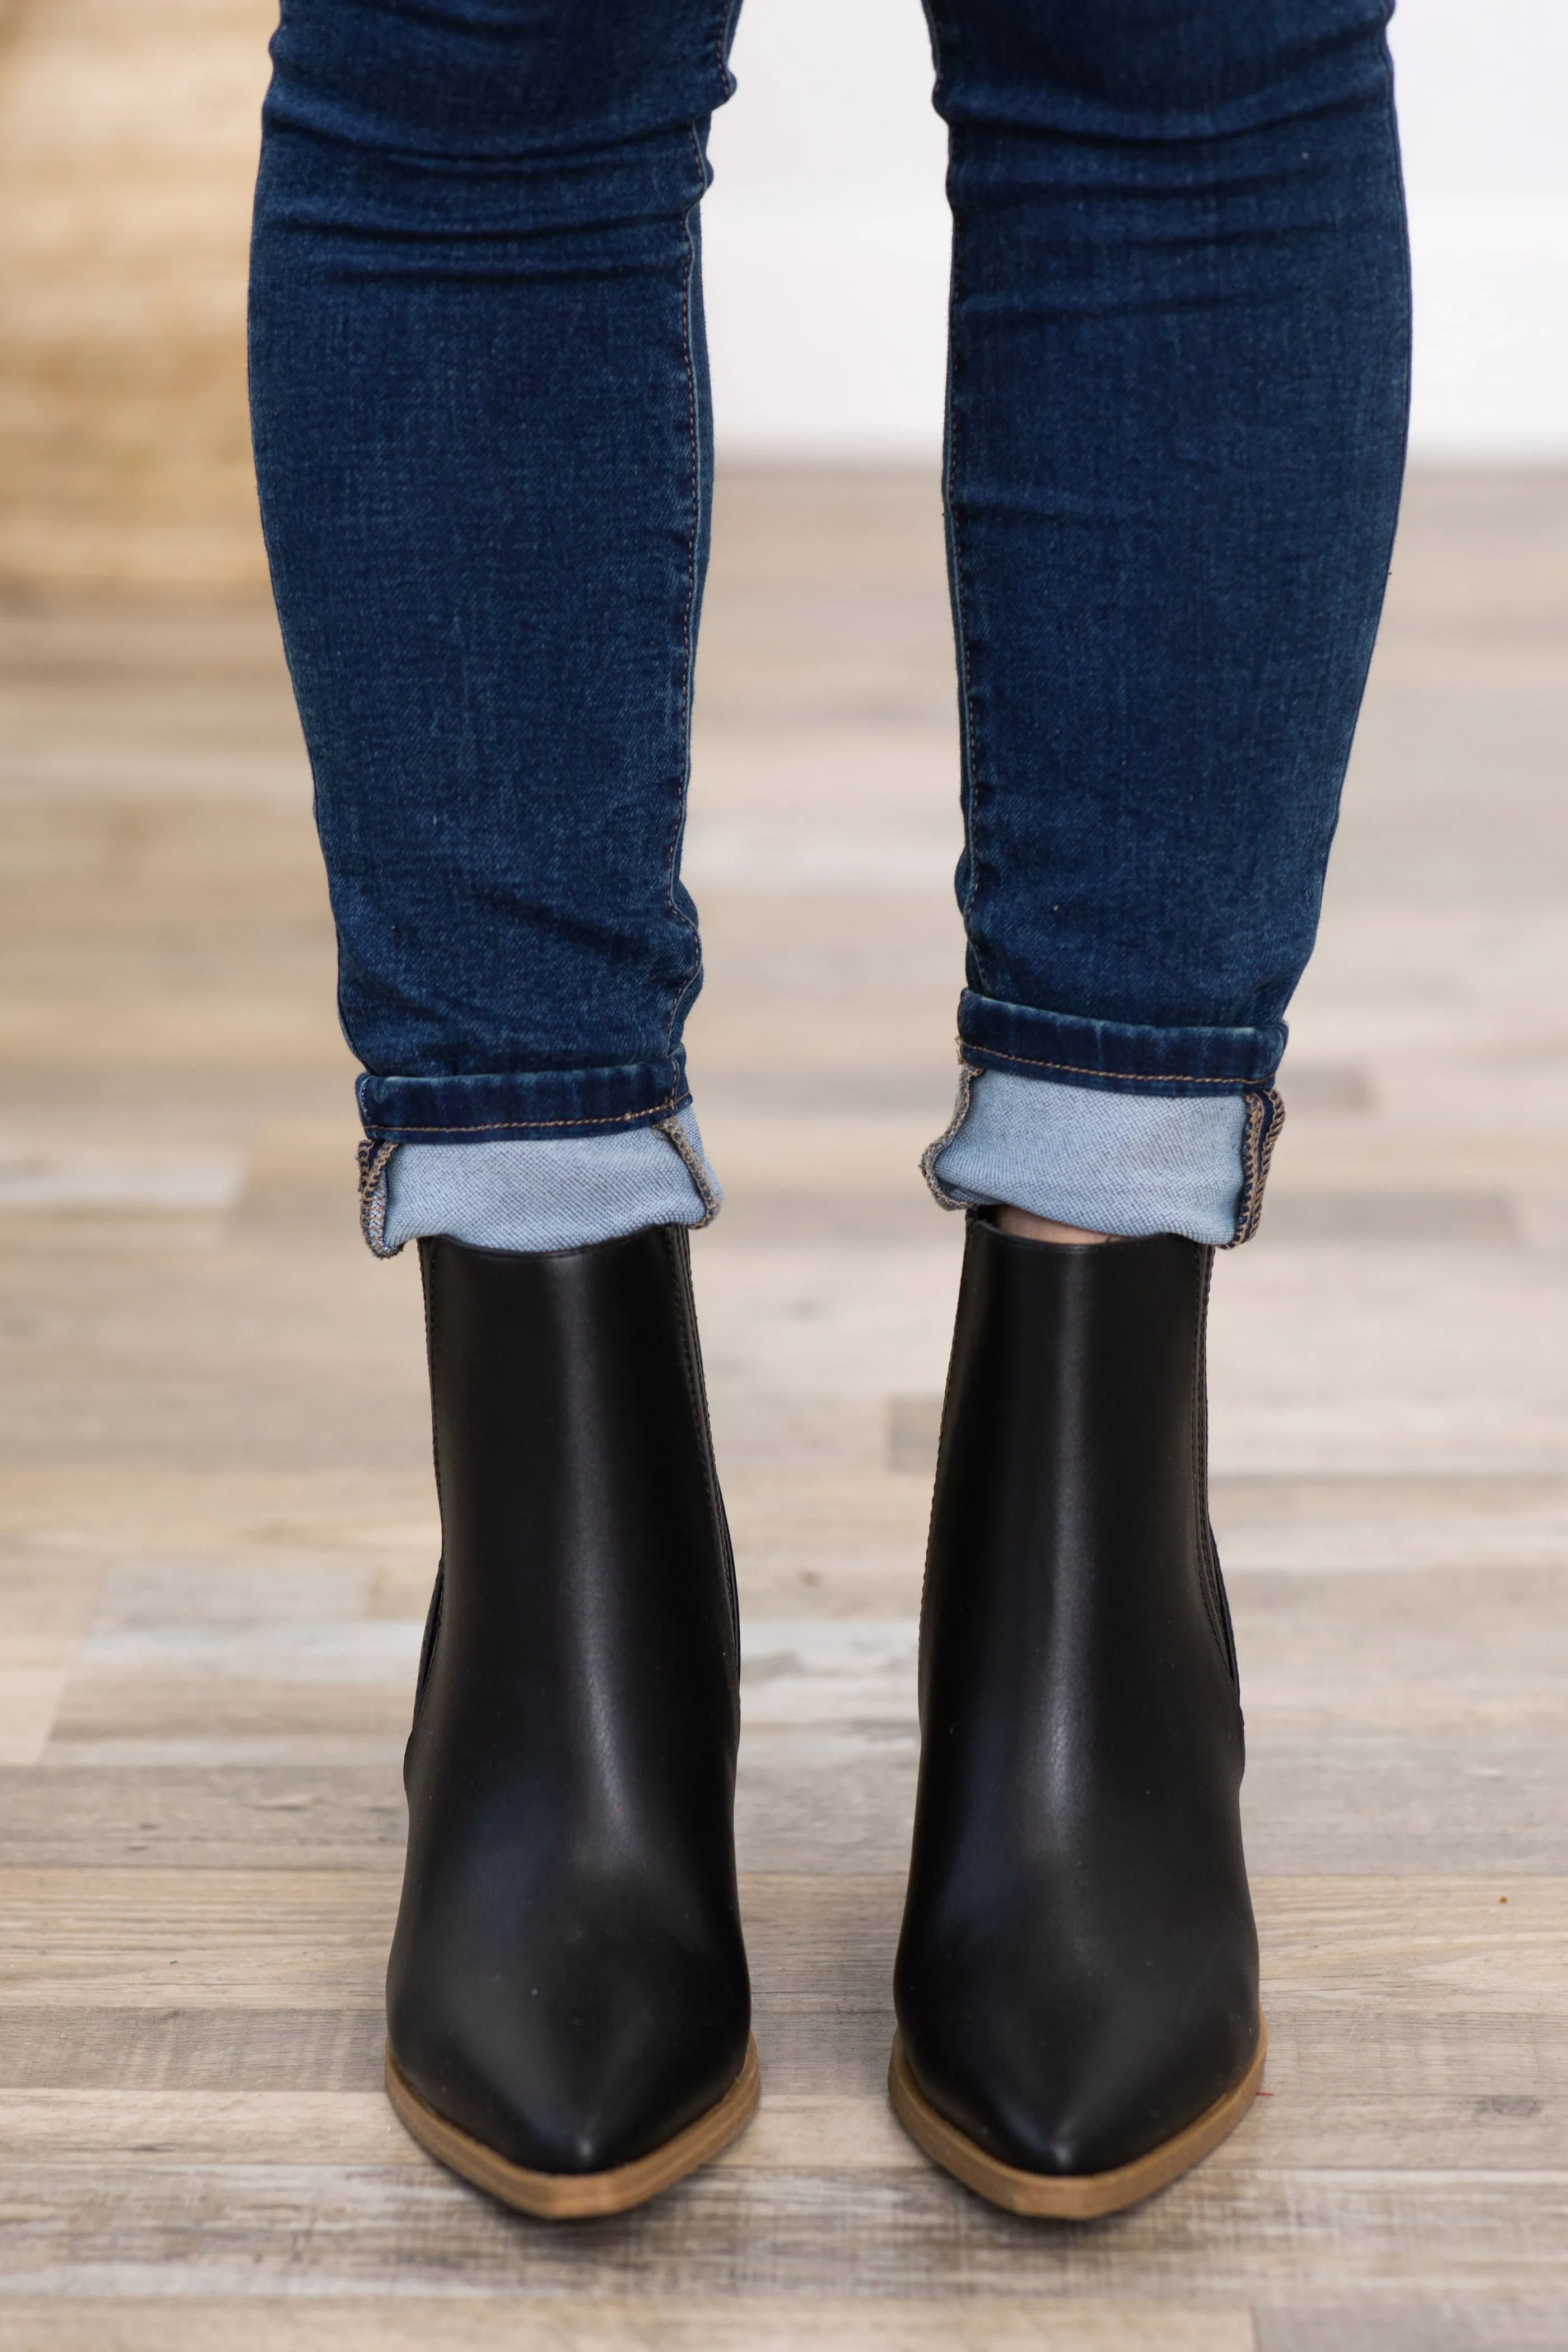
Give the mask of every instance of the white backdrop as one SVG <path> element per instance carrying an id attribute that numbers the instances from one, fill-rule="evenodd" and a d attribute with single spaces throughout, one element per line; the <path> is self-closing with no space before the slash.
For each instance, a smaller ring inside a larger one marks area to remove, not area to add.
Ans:
<path id="1" fill-rule="evenodd" d="M 924 455 L 940 442 L 947 254 L 943 131 L 930 109 L 931 63 L 920 0 L 745 0 L 733 57 L 740 91 L 713 124 L 714 188 L 704 206 L 706 274 L 719 444 L 734 454 Z M 1416 339 L 1414 443 L 1418 455 L 1473 460 L 1568 459 L 1568 0 L 1403 0 L 1394 33 L 1415 271 Z"/>

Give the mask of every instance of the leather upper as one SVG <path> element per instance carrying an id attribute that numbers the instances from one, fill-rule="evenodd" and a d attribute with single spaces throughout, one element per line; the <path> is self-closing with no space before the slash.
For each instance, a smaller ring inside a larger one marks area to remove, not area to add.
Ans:
<path id="1" fill-rule="evenodd" d="M 387 1979 L 389 2040 L 399 2068 L 428 2106 L 520 2166 L 559 2174 L 605 2170 L 650 2152 L 719 2101 L 738 2076 L 747 2051 L 751 2001 L 737 1899 L 732 1826 L 739 1665 L 732 1564 L 711 1457 L 684 1230 L 660 1226 L 577 1251 L 524 1255 L 475 1249 L 444 1239 L 422 1242 L 443 1550 L 405 1769 L 410 1830 L 405 1883 Z"/>
<path id="2" fill-rule="evenodd" d="M 1175 1236 L 1067 1248 L 1015 1238 L 971 1219 L 943 1420 L 923 1599 L 921 1651 L 921 1759 L 910 1887 L 896 1969 L 896 2001 L 908 2063 L 929 2102 L 986 2152 L 1019 2168 L 1058 2175 L 1100 2172 L 1136 2159 L 1192 2122 L 1241 2077 L 1258 2042 L 1258 1948 L 1239 1832 L 1243 1736 L 1228 1618 L 1207 1512 L 1204 1330 L 1211 1252 Z"/>

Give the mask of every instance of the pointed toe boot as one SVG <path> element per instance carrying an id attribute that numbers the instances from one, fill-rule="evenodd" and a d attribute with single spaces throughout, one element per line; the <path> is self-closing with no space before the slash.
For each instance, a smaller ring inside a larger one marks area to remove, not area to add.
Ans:
<path id="1" fill-rule="evenodd" d="M 644 2201 L 715 2155 L 749 2121 L 759 2095 L 731 1833 L 740 1667 L 732 1562 L 711 1456 L 684 1229 L 664 1226 L 575 1251 L 514 1255 L 439 1240 L 422 1243 L 442 1547 L 405 1761 L 409 1834 L 404 1889 L 388 1971 L 386 2087 L 403 2122 L 436 2157 L 520 2210 L 558 2219 L 616 2211 Z"/>
<path id="2" fill-rule="evenodd" d="M 910 1874 L 898 1959 L 891 2099 L 925 2152 L 977 2192 L 1016 2212 L 1083 2220 L 1136 2201 L 1194 2165 L 1238 2123 L 1262 2079 L 1258 1945 L 1239 1832 L 1243 1734 L 1229 1619 L 1207 1512 L 1204 1335 L 1212 1252 L 1175 1236 L 1065 1247 L 1012 1237 L 976 1216 L 970 1225 L 940 1448 L 921 1630 L 921 1757 Z"/>

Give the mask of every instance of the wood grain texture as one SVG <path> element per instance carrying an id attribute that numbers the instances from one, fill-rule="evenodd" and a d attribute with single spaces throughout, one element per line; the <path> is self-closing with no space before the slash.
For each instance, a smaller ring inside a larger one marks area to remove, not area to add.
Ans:
<path id="1" fill-rule="evenodd" d="M 323 2086 L 307 2091 L 122 2087 L 112 2069 L 97 2087 L 25 2089 L 5 2081 L 0 2119 L 0 2160 L 144 2158 L 187 2164 L 231 2161 L 241 2147 L 249 2161 L 419 2165 L 426 2160 L 377 2090 L 347 2090 L 322 2062 L 319 2037 L 300 2020 L 298 2065 Z M 1289 2077 L 1255 2109 L 1243 2147 L 1215 2152 L 1215 2164 L 1332 2169 L 1351 2156 L 1358 2168 L 1470 2169 L 1514 2173 L 1550 2169 L 1560 2161 L 1568 2089 L 1433 2095 L 1358 2082 L 1352 2063 L 1310 2067 L 1298 2032 Z M 813 2094 L 775 2088 L 773 2058 L 781 2039 L 776 2020 L 761 2021 L 771 2055 L 767 2096 L 756 2117 L 720 2161 L 749 2171 L 917 2172 L 926 2161 L 896 2122 L 882 2087 L 854 2096 L 838 2090 Z M 369 2013 L 363 2030 L 366 2044 L 374 2043 L 376 2018 Z M 231 2040 L 225 2059 L 233 2070 L 237 2054 Z"/>
<path id="2" fill-rule="evenodd" d="M 1254 1738 L 1244 1808 L 1248 1855 L 1260 1874 L 1296 1866 L 1320 1874 L 1568 1870 L 1568 1825 L 1560 1799 L 1568 1776 L 1568 1738 L 1485 1736 L 1411 1738 L 1376 1732 L 1291 1739 Z M 378 1764 L 318 1763 L 318 1741 L 295 1732 L 282 1738 L 279 1762 L 266 1763 L 266 1734 L 247 1730 L 236 1738 L 246 1761 L 121 1762 L 18 1779 L 16 1768 L 0 1767 L 0 1858 L 8 1863 L 230 1869 L 250 1865 L 396 1868 L 401 1854 L 404 1820 L 397 1763 L 407 1699 L 403 1700 L 396 1740 L 384 1740 Z M 748 1733 L 736 1815 L 742 1866 L 763 1872 L 858 1875 L 868 1864 L 890 1869 L 908 1853 L 917 1753 L 913 1733 L 879 1727 Z"/>
<path id="3" fill-rule="evenodd" d="M 1563 2338 L 1562 2299 L 1510 2294 L 1462 2293 L 1368 2294 L 1351 2302 L 1337 2297 L 1259 2306 L 1257 2315 L 1258 2352 L 1556 2352 Z"/>
<path id="4" fill-rule="evenodd" d="M 7 2006 L 55 2003 L 68 1989 L 87 2001 L 155 2006 L 167 2000 L 174 1977 L 181 1998 L 205 2005 L 294 2006 L 300 2000 L 373 1995 L 396 1906 L 397 1877 L 384 1871 L 100 1870 L 79 1868 L 0 1870 L 0 1907 L 7 1930 L 0 1953 L 0 1996 Z M 1523 1876 L 1489 1880 L 1254 1879 L 1254 1895 L 1271 1985 L 1297 1997 L 1355 1998 L 1380 2007 L 1528 2007 L 1562 1991 L 1568 1969 L 1568 1881 Z M 888 1874 L 854 1879 L 750 1875 L 742 1880 L 743 1916 L 757 1954 L 752 1978 L 759 2005 L 882 2006 L 901 1904 L 901 1880 Z"/>
<path id="5" fill-rule="evenodd" d="M 250 2352 L 427 2352 L 437 2344 L 454 2352 L 510 2352 L 519 2343 L 519 2310 L 512 2297 L 401 2298 L 395 2302 L 334 2296 L 329 2303 L 237 2301 L 16 2303 L 6 2315 L 25 2352 L 208 2352 L 240 2339 Z M 869 2315 L 876 2343 L 887 2352 L 1144 2352 L 1154 2343 L 1164 2352 L 1258 2352 L 1251 2321 L 1246 2311 L 1216 2305 L 1055 2297 L 1025 2301 L 974 2298 L 938 2305 L 879 2299 Z M 806 2340 L 825 2352 L 858 2352 L 868 2340 L 868 2312 L 860 2301 L 706 2297 L 696 2303 L 676 2295 L 628 2303 L 607 2295 L 570 2302 L 531 2301 L 524 2322 L 529 2352 L 795 2352 Z"/>
<path id="6" fill-rule="evenodd" d="M 174 2089 L 358 2094 L 380 2087 L 385 2029 L 382 2000 L 362 2009 L 188 2008 L 174 1994 L 164 2006 L 28 2005 L 0 2010 L 0 2086 L 5 2090 L 68 2089 L 161 2092 Z"/>
<path id="7" fill-rule="evenodd" d="M 933 2295 L 1100 2294 L 1232 2299 L 1265 2291 L 1389 2284 L 1416 2273 L 1429 2291 L 1473 2291 L 1500 2280 L 1525 2295 L 1560 2289 L 1568 2207 L 1568 2173 L 1201 2168 L 1145 2206 L 1103 2222 L 1044 2225 L 997 2213 L 935 2171 L 769 2173 L 715 2166 L 639 2213 L 582 2225 L 530 2224 L 437 2169 L 286 2164 L 87 2166 L 50 2161 L 0 2174 L 5 2275 L 13 2293 L 106 2292 L 134 2279 L 140 2293 L 363 2292 L 375 2288 L 522 2294 L 868 2294 L 920 2289 Z"/>
<path id="8" fill-rule="evenodd" d="M 720 483 L 689 835 L 710 979 L 690 1034 L 702 1118 L 731 1203 L 695 1253 L 716 1430 L 740 1560 L 746 1664 L 740 1828 L 764 2106 L 731 2150 L 647 2212 L 569 2232 L 511 2217 L 428 2163 L 380 2095 L 383 1975 L 404 1829 L 399 1757 L 437 1544 L 416 1281 L 359 1250 L 350 1192 L 354 1128 L 305 769 L 272 625 L 254 606 L 0 605 L 0 2341 L 39 2352 L 405 2352 L 428 2346 L 1005 2352 L 1559 2352 L 1568 2276 L 1568 1170 L 1560 1011 L 1566 989 L 1568 481 L 1415 482 L 1315 964 L 1292 1014 L 1288 1127 L 1260 1241 L 1217 1269 L 1214 1344 L 1215 1517 L 1236 1613 L 1248 1722 L 1247 1810 L 1271 2039 L 1265 2095 L 1202 2168 L 1141 2210 L 1054 2231 L 994 2213 L 925 2163 L 889 2116 L 889 1979 L 915 1769 L 912 1634 L 960 1230 L 925 1205 L 912 1169 L 952 1091 L 953 723 L 939 518 L 925 478 L 731 474 Z M 228 0 L 203 26 L 176 0 L 106 31 L 98 0 L 36 0 L 32 56 L 153 54 L 177 18 L 195 56 L 236 55 Z M 232 562 L 250 523 L 217 500 L 211 540 L 142 537 L 152 472 L 43 551 L 55 563 Z M 67 1192 L 86 1152 L 121 1205 L 7 1207 L 6 1168 Z M 237 1196 L 194 1214 L 154 1204 L 172 1166 L 237 1169 Z M 212 464 L 220 377 L 192 378 L 187 480 Z M 0 565 L 37 546 L 37 508 L 0 530 Z M 39 344 L 0 362 L 0 394 L 42 361 Z M 138 378 L 124 410 L 132 439 L 153 413 Z M 0 416 L 0 494 L 21 440 Z"/>

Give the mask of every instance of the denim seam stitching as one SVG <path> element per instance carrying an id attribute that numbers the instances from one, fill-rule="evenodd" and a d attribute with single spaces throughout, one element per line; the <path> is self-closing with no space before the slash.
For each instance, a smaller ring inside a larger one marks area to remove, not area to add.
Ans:
<path id="1" fill-rule="evenodd" d="M 701 471 L 692 340 L 692 303 L 698 257 L 690 222 L 706 185 L 706 164 L 694 125 L 687 131 L 698 171 L 699 193 L 684 222 L 688 250 L 682 300 L 682 345 L 688 398 L 688 418 L 692 480 L 690 522 L 687 551 L 687 592 L 682 621 L 682 669 L 681 776 L 667 877 L 667 903 L 673 921 L 689 934 L 693 956 L 692 969 L 671 1002 L 666 1025 L 666 1053 L 673 1057 L 676 1027 L 692 999 L 693 984 L 701 975 L 700 938 L 696 927 L 677 907 L 674 896 L 689 795 L 694 659 L 693 628 L 697 592 L 697 547 L 701 526 Z"/>
<path id="2" fill-rule="evenodd" d="M 977 730 L 969 646 L 969 626 L 963 583 L 963 555 L 953 493 L 958 467 L 957 337 L 955 328 L 960 289 L 960 239 L 956 213 L 952 215 L 944 466 L 944 496 L 963 741 L 961 746 L 965 843 L 970 866 L 961 913 L 975 979 L 984 986 L 984 968 L 971 934 L 971 921 L 979 891 L 981 860 L 978 845 L 978 804 L 981 794 L 977 769 Z"/>
<path id="3" fill-rule="evenodd" d="M 960 1132 L 968 1116 L 972 1101 L 973 1084 L 980 1073 L 961 1057 L 959 1088 L 952 1116 L 946 1129 L 923 1152 L 919 1164 L 921 1172 L 938 1204 L 949 1212 L 966 1208 L 971 1204 L 947 1192 L 939 1180 L 936 1171 L 941 1155 Z"/>
<path id="4" fill-rule="evenodd" d="M 1000 1060 L 1017 1063 L 1022 1066 L 1058 1070 L 1068 1074 L 1118 1078 L 1132 1083 L 1210 1085 L 1242 1089 L 1258 1087 L 1267 1082 L 1237 1076 L 1195 1076 L 1175 1072 L 1155 1074 L 1134 1073 L 1040 1060 L 1009 1054 L 986 1045 L 971 1044 L 970 1050 Z"/>
<path id="5" fill-rule="evenodd" d="M 1242 1187 L 1237 1207 L 1236 1230 L 1230 1241 L 1221 1245 L 1228 1250 L 1244 1244 L 1255 1236 L 1260 1222 L 1263 1198 L 1276 1144 L 1286 1117 L 1283 1099 L 1276 1088 L 1256 1087 L 1246 1092 L 1247 1120 L 1242 1145 Z"/>
<path id="6" fill-rule="evenodd" d="M 653 1124 L 661 1113 L 674 1113 L 690 1100 L 689 1093 L 679 1104 L 672 1096 L 645 1109 L 595 1118 L 573 1117 L 549 1120 L 483 1120 L 471 1125 L 417 1126 L 399 1125 L 395 1131 L 398 1138 L 414 1135 L 469 1134 L 497 1130 L 505 1131 L 584 1126 L 625 1125 L 639 1119 Z"/>
<path id="7" fill-rule="evenodd" d="M 718 1214 L 721 1202 L 708 1177 L 702 1160 L 681 1128 L 678 1117 L 658 1123 L 654 1131 L 663 1136 L 679 1159 L 701 1202 L 703 1213 L 698 1230 L 707 1228 Z"/>
<path id="8" fill-rule="evenodd" d="M 1402 375 L 1405 424 L 1400 454 L 1401 478 L 1408 458 L 1410 406 L 1412 391 L 1412 352 L 1410 329 L 1414 307 L 1413 270 L 1408 226 L 1408 205 L 1398 125 L 1396 100 L 1396 71 L 1384 30 L 1383 46 L 1385 58 L 1384 124 L 1385 138 L 1397 196 L 1402 227 L 1401 278 L 1405 304 L 1405 333 Z M 1392 561 L 1394 534 L 1392 530 L 1385 554 L 1385 572 Z"/>
<path id="9" fill-rule="evenodd" d="M 387 1170 L 399 1144 L 391 1139 L 374 1141 L 367 1138 L 358 1145 L 360 1219 L 363 1236 L 374 1257 L 388 1260 L 400 1253 L 404 1244 L 387 1247 L 384 1235 L 389 1203 Z"/>
<path id="10" fill-rule="evenodd" d="M 733 93 L 734 85 L 728 65 L 728 57 L 732 39 L 732 26 L 740 0 L 727 0 L 718 31 L 715 54 L 721 83 L 725 86 L 725 99 Z"/>
<path id="11" fill-rule="evenodd" d="M 1207 1444 L 1205 1327 L 1212 1259 L 1201 1259 L 1198 1264 L 1192 1372 L 1193 1405 L 1190 1433 L 1194 1528 L 1202 1607 L 1212 1635 L 1228 1673 L 1229 1669 L 1213 1585 L 1206 1509 L 1207 1478 Z"/>

